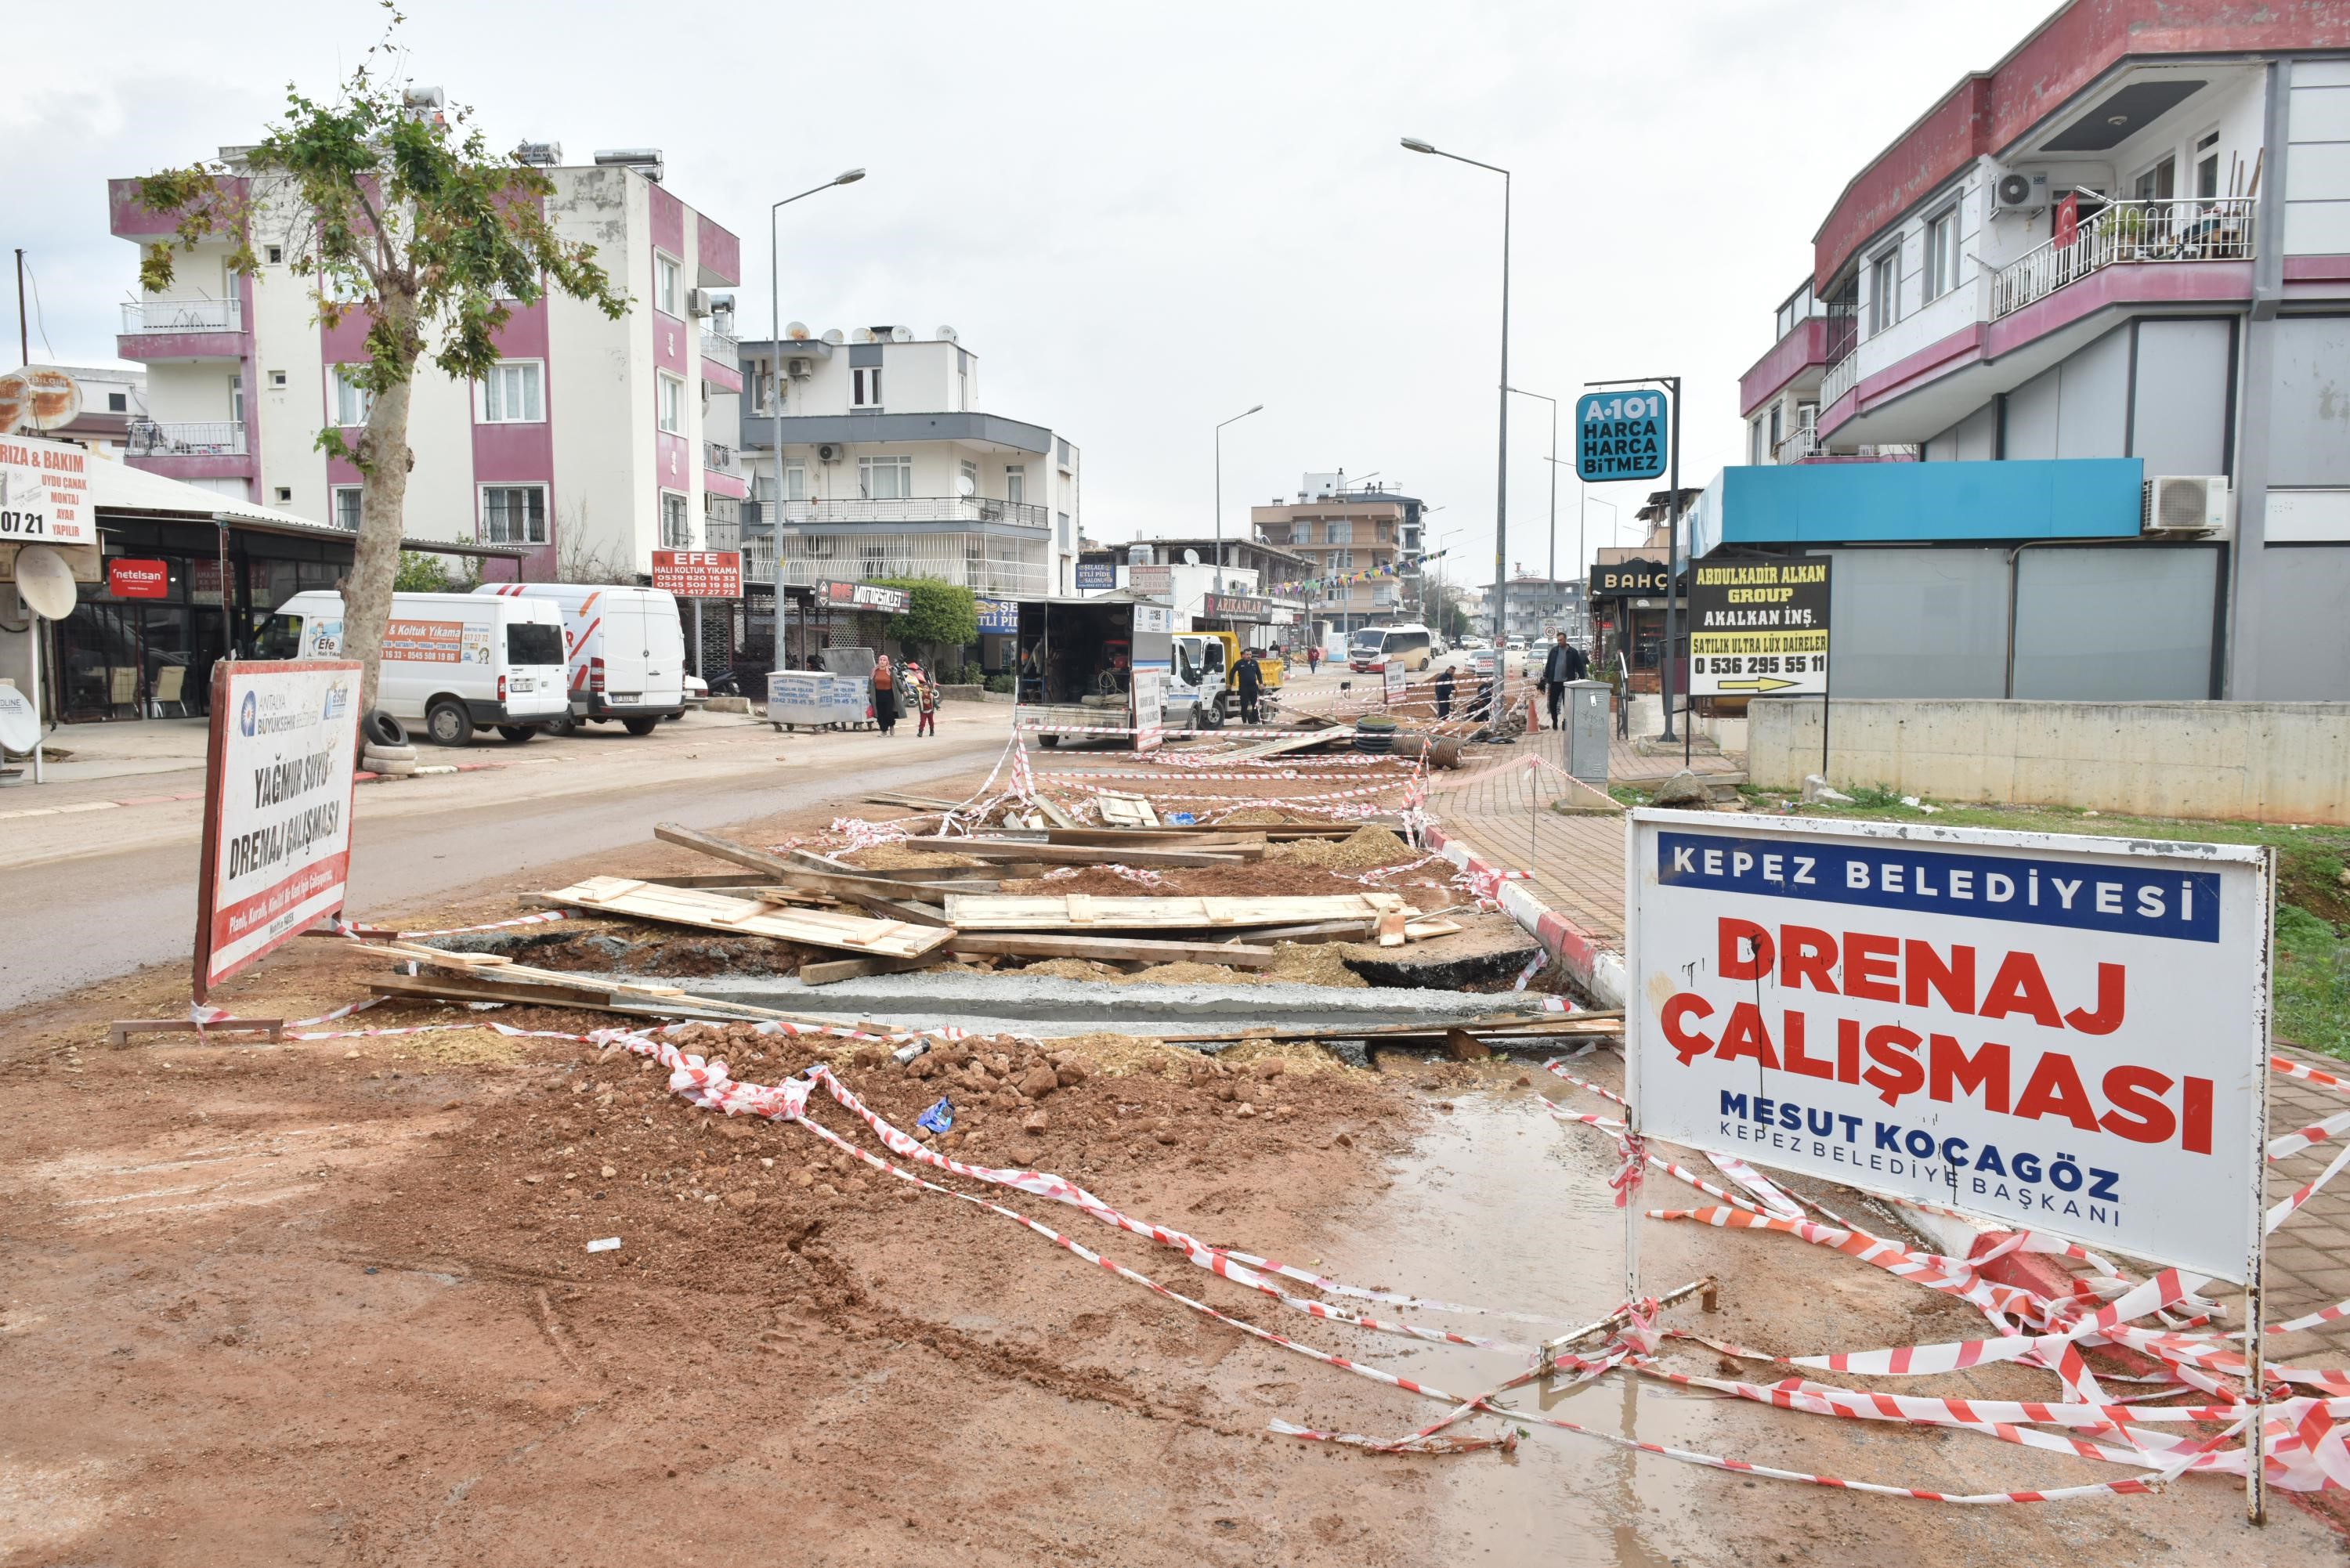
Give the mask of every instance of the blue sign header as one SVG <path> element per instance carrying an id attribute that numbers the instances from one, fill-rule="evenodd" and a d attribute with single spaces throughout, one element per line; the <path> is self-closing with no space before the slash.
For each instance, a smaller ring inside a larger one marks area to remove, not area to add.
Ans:
<path id="1" fill-rule="evenodd" d="M 2107 864 L 1775 837 L 1755 838 L 1659 831 L 1657 836 L 1658 880 L 1669 886 L 2205 942 L 2219 941 L 2220 879 L 2217 871 Z"/>
<path id="2" fill-rule="evenodd" d="M 1018 629 L 1018 607 L 1016 602 L 1002 601 L 981 597 L 976 602 L 980 632 L 988 634 L 1016 633 Z"/>
<path id="3" fill-rule="evenodd" d="M 1671 444 L 1670 403 L 1662 390 L 1634 389 L 1586 393 L 1575 403 L 1576 462 L 1579 478 L 1591 483 L 1650 480 L 1667 472 Z"/>

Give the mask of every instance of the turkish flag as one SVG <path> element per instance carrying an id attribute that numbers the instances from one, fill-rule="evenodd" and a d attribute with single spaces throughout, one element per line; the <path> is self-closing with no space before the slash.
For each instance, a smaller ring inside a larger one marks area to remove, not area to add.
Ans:
<path id="1" fill-rule="evenodd" d="M 2077 193 L 2069 192 L 2055 205 L 2054 220 L 2054 243 L 2060 247 L 2073 244 L 2078 237 L 2079 205 Z"/>

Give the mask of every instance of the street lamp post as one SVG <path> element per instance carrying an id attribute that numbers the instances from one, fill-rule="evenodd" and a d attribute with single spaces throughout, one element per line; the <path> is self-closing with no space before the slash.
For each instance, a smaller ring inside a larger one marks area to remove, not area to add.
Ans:
<path id="1" fill-rule="evenodd" d="M 1214 436 L 1215 452 L 1215 483 L 1216 488 L 1214 530 L 1216 556 L 1214 578 L 1216 593 L 1220 598 L 1224 595 L 1223 558 L 1222 536 L 1221 444 L 1221 432 L 1225 426 L 1262 410 L 1264 406 L 1260 403 L 1216 425 Z"/>
<path id="2" fill-rule="evenodd" d="M 1505 625 L 1507 567 L 1507 472 L 1510 222 L 1511 173 L 1509 170 L 1440 150 L 1422 140 L 1407 137 L 1399 140 L 1407 151 L 1442 157 L 1502 174 L 1504 182 L 1503 223 L 1502 251 L 1502 296 L 1498 406 L 1495 567 L 1495 621 L 1497 639 L 1492 717 L 1498 724 L 1506 686 L 1506 656 L 1499 648 L 1501 628 Z"/>
<path id="3" fill-rule="evenodd" d="M 773 460 L 775 466 L 774 491 L 776 514 L 770 520 L 776 554 L 775 607 L 778 652 L 783 641 L 783 615 L 781 523 L 783 405 L 782 395 L 782 343 L 779 305 L 779 208 L 837 185 L 857 182 L 866 176 L 862 167 L 847 170 L 825 183 L 771 204 L 771 339 L 769 358 L 770 399 L 774 433 Z M 806 625 L 803 621 L 803 657 L 806 653 Z"/>

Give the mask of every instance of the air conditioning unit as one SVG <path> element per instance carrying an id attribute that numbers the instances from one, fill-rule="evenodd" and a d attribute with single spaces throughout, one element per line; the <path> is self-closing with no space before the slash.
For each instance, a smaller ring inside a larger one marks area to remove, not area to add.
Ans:
<path id="1" fill-rule="evenodd" d="M 827 463 L 833 463 L 840 461 L 840 452 L 837 446 L 828 443 L 817 446 L 817 456 L 820 462 Z"/>
<path id="2" fill-rule="evenodd" d="M 793 379 L 809 379 L 813 374 L 813 360 L 804 357 L 795 357 L 785 359 L 786 377 Z"/>
<path id="3" fill-rule="evenodd" d="M 2018 210 L 2043 208 L 2048 204 L 2047 174 L 2003 171 L 1993 180 L 1991 211 L 1993 216 Z"/>
<path id="4" fill-rule="evenodd" d="M 2206 536 L 2226 534 L 2229 524 L 2230 480 L 2225 476 L 2165 476 L 2148 480 L 2144 484 L 2141 532 L 2148 535 Z"/>
<path id="5" fill-rule="evenodd" d="M 709 289 L 697 287 L 689 291 L 687 303 L 689 315 L 697 317 L 707 317 L 712 315 L 714 310 L 714 293 Z"/>

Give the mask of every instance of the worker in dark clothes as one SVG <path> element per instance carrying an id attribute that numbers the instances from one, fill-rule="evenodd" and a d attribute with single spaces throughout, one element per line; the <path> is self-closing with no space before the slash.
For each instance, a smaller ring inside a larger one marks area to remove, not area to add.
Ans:
<path id="1" fill-rule="evenodd" d="M 1235 670 L 1235 677 L 1243 722 L 1252 726 L 1259 723 L 1259 704 L 1263 683 L 1263 675 L 1254 649 L 1244 649 Z"/>
<path id="2" fill-rule="evenodd" d="M 1543 677 L 1551 726 L 1555 731 L 1559 726 L 1565 691 L 1569 682 L 1585 679 L 1588 672 L 1588 661 L 1581 650 L 1571 644 L 1566 633 L 1562 630 L 1556 634 L 1555 643 L 1547 656 Z"/>
<path id="3" fill-rule="evenodd" d="M 1449 666 L 1440 670 L 1434 681 L 1434 691 L 1436 705 L 1436 716 L 1440 722 L 1450 720 L 1453 701 L 1456 677 L 1454 670 Z"/>

